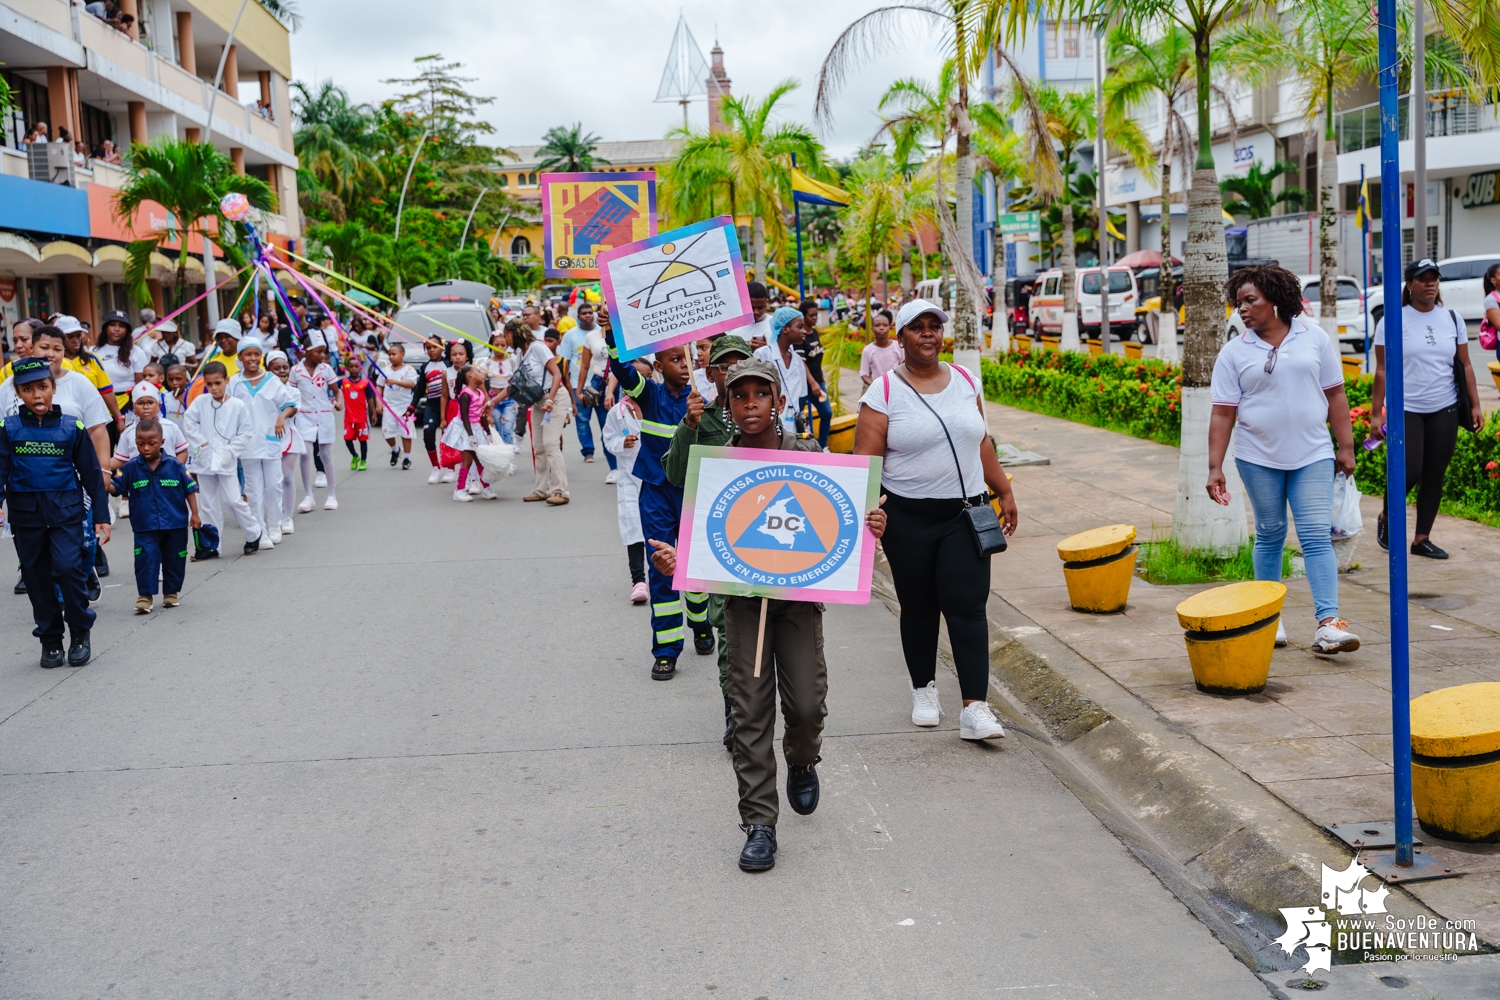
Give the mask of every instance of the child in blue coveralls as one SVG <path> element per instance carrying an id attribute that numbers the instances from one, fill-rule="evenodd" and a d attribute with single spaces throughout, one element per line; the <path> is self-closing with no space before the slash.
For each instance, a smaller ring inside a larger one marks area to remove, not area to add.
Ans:
<path id="1" fill-rule="evenodd" d="M 642 376 L 632 365 L 619 362 L 612 326 L 603 321 L 611 371 L 623 390 L 641 409 L 642 435 L 633 473 L 641 482 L 638 502 L 644 539 L 676 544 L 684 489 L 667 481 L 661 461 L 685 412 L 689 393 L 689 362 L 682 346 L 657 353 L 654 368 L 663 377 L 660 383 Z M 709 622 L 707 594 L 679 593 L 672 589 L 671 578 L 652 566 L 647 570 L 652 612 L 653 665 L 650 676 L 656 680 L 671 680 L 684 643 L 683 601 L 697 654 L 708 655 L 715 651 L 714 634 Z"/>
<path id="2" fill-rule="evenodd" d="M 63 626 L 66 621 L 70 635 L 67 663 L 80 668 L 91 659 L 90 632 L 96 616 L 89 606 L 85 583 L 93 562 L 87 552 L 83 523 L 90 512 L 103 522 L 93 525 L 100 544 L 110 541 L 108 502 L 96 449 L 82 422 L 53 407 L 55 384 L 48 359 L 33 356 L 13 363 L 13 383 L 23 408 L 0 424 L 0 502 L 5 503 L 36 625 L 33 634 L 42 640 L 41 667 L 52 668 L 63 666 Z"/>
<path id="3" fill-rule="evenodd" d="M 114 477 L 115 492 L 130 499 L 138 597 L 135 607 L 137 614 L 151 613 L 160 575 L 164 608 L 176 607 L 185 576 L 188 529 L 202 527 L 195 494 L 199 488 L 177 459 L 163 454 L 163 432 L 158 419 L 142 418 L 134 428 L 138 455 L 125 464 Z"/>

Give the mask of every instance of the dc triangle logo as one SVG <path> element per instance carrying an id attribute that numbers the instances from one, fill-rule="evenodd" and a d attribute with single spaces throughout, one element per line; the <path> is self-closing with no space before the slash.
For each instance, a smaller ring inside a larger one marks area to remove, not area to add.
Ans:
<path id="1" fill-rule="evenodd" d="M 801 505 L 788 484 L 784 482 L 772 500 L 746 528 L 734 543 L 736 548 L 822 554 L 829 550 L 811 526 Z"/>

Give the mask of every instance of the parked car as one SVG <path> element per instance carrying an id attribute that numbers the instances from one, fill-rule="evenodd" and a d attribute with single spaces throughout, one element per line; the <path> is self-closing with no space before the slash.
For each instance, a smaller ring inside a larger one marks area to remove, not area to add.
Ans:
<path id="1" fill-rule="evenodd" d="M 1358 281 L 1351 277 L 1340 275 L 1337 279 L 1337 315 L 1338 323 L 1337 342 L 1354 344 L 1356 353 L 1363 350 L 1365 331 L 1364 319 L 1365 295 L 1361 292 Z M 1303 291 L 1303 314 L 1311 324 L 1319 325 L 1321 309 L 1321 286 L 1319 274 L 1299 275 Z M 1241 335 L 1245 329 L 1237 311 L 1233 311 L 1229 317 L 1227 336 Z M 1373 336 L 1376 319 L 1371 317 L 1369 333 Z"/>
<path id="2" fill-rule="evenodd" d="M 1471 325 L 1476 325 L 1483 317 L 1483 298 L 1481 280 L 1486 270 L 1492 265 L 1500 262 L 1500 256 L 1491 254 L 1455 257 L 1438 261 L 1440 277 L 1440 293 L 1444 307 L 1454 309 Z M 1372 336 L 1374 324 L 1380 320 L 1384 311 L 1384 285 L 1376 285 L 1365 290 L 1365 298 L 1370 311 Z"/>
<path id="3" fill-rule="evenodd" d="M 445 341 L 457 339 L 456 329 L 487 343 L 492 330 L 488 309 L 494 289 L 484 283 L 453 279 L 420 285 L 408 290 L 408 299 L 395 316 L 395 323 L 424 338 L 435 336 Z"/>
<path id="4" fill-rule="evenodd" d="M 1061 332 L 1063 311 L 1062 271 L 1056 268 L 1038 274 L 1030 306 L 1032 329 L 1038 334 L 1052 334 Z M 1137 287 L 1134 273 L 1129 268 L 1109 268 L 1109 299 L 1111 332 L 1117 339 L 1128 339 L 1137 324 L 1135 314 Z M 1100 268 L 1080 268 L 1075 271 L 1075 295 L 1080 314 L 1080 336 L 1097 340 L 1101 324 L 1100 307 L 1100 291 L 1103 283 Z"/>

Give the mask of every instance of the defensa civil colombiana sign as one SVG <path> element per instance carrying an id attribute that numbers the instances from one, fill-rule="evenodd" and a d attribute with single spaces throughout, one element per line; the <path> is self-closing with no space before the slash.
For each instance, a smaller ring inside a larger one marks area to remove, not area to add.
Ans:
<path id="1" fill-rule="evenodd" d="M 741 254 L 732 218 L 721 216 L 596 254 L 602 290 L 608 304 L 620 360 L 628 360 L 753 323 Z"/>
<path id="2" fill-rule="evenodd" d="M 865 513 L 878 503 L 881 461 L 878 457 L 737 448 L 694 446 L 690 451 L 674 587 L 679 590 L 838 603 L 868 603 L 876 540 L 864 526 Z"/>

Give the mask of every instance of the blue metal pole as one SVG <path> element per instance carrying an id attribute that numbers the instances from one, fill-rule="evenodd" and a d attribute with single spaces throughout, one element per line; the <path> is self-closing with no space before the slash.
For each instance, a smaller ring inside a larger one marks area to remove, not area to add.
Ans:
<path id="1" fill-rule="evenodd" d="M 805 285 L 802 240 L 800 225 L 800 203 L 796 198 L 794 193 L 793 199 L 794 205 L 794 221 L 796 236 L 798 279 L 799 302 L 805 298 Z M 796 168 L 796 157 L 793 153 L 792 160 L 793 167 Z"/>
<path id="2" fill-rule="evenodd" d="M 1369 289 L 1368 274 L 1369 250 L 1369 223 L 1371 206 L 1365 202 L 1361 216 L 1361 242 L 1362 290 Z M 1364 327 L 1364 368 L 1367 373 L 1370 369 L 1370 358 L 1371 340 L 1369 326 L 1369 318 L 1368 295 L 1364 293 L 1363 323 Z M 1367 190 L 1365 186 L 1365 166 L 1361 163 L 1360 172 L 1360 198 L 1364 199 Z"/>
<path id="3" fill-rule="evenodd" d="M 1389 547 L 1389 578 L 1393 729 L 1395 862 L 1398 867 L 1414 866 L 1410 720 L 1408 589 L 1407 577 L 1403 343 L 1401 292 L 1402 278 L 1398 99 L 1397 0 L 1378 0 L 1378 76 L 1381 135 L 1380 150 L 1382 191 L 1384 316 L 1386 387 L 1387 499 Z"/>

